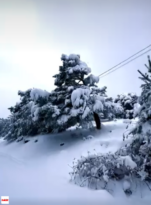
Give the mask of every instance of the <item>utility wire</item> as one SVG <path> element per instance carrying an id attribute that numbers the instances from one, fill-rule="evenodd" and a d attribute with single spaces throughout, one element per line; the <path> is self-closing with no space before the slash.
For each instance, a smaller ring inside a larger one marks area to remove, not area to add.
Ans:
<path id="1" fill-rule="evenodd" d="M 97 77 L 99 77 L 103 75 L 109 71 L 115 68 L 125 62 L 133 57 L 141 52 L 145 50 L 151 46 L 151 44 L 146 47 L 142 49 L 128 58 L 125 60 L 119 63 L 113 67 L 102 73 Z M 124 63 L 124 65 L 125 65 L 125 64 Z"/>
<path id="2" fill-rule="evenodd" d="M 102 76 L 100 78 L 105 77 L 107 75 L 117 70 L 118 69 L 130 63 L 131 62 L 137 59 L 136 59 L 149 52 L 149 51 L 151 51 L 151 49 L 147 50 L 147 51 L 139 55 L 138 56 L 132 59 L 133 59 L 125 63 L 125 64 L 122 64 L 120 67 L 117 67 L 116 69 L 115 66 L 112 69 L 115 68 L 114 70 L 111 71 L 109 73 L 108 71 L 111 70 L 110 68 L 109 70 L 103 73 L 106 73 L 104 76 L 102 73 L 101 75 L 98 76 Z M 120 65 L 121 63 L 119 64 Z M 124 61 L 123 61 L 124 62 Z M 108 72 L 108 73 L 107 72 Z M 103 75 L 103 76 L 102 75 Z"/>

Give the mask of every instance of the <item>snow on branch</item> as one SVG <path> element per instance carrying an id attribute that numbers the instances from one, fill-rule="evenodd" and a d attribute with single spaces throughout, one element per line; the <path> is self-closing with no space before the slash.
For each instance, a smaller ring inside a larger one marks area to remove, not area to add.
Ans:
<path id="1" fill-rule="evenodd" d="M 49 96 L 49 92 L 48 92 L 44 90 L 34 88 L 34 89 L 31 90 L 30 95 L 31 99 L 35 101 L 38 100 L 39 97 L 46 98 Z"/>

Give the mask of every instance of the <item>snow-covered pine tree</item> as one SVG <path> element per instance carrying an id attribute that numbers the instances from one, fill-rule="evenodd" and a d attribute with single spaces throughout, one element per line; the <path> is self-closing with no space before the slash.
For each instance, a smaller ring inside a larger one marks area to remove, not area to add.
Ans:
<path id="1" fill-rule="evenodd" d="M 134 134 L 134 138 L 132 142 L 128 148 L 128 152 L 132 153 L 134 157 L 135 160 L 139 166 L 139 172 L 138 174 L 143 178 L 141 179 L 146 179 L 150 180 L 151 178 L 151 61 L 149 55 L 148 58 L 148 65 L 145 64 L 145 65 L 147 69 L 148 73 L 143 74 L 142 72 L 138 70 L 139 74 L 140 72 L 141 77 L 138 77 L 145 82 L 141 85 L 142 91 L 139 100 L 140 105 L 141 105 L 137 111 L 137 115 L 139 119 L 138 123 L 134 129 L 131 133 Z"/>
<path id="2" fill-rule="evenodd" d="M 30 94 L 32 89 L 28 89 L 28 90 L 24 92 L 20 91 L 18 91 L 18 95 L 20 96 L 20 102 L 15 105 L 14 107 L 10 107 L 9 109 L 11 113 L 10 120 L 11 118 L 11 129 L 9 133 L 4 137 L 7 139 L 12 139 L 10 140 L 16 139 L 20 136 L 31 135 L 37 134 L 37 127 L 33 121 L 32 120 L 30 104 L 31 99 L 30 98 Z"/>
<path id="3" fill-rule="evenodd" d="M 61 58 L 63 65 L 59 67 L 59 74 L 54 76 L 55 80 L 55 84 L 57 87 L 51 94 L 52 104 L 57 105 L 60 110 L 60 115 L 57 121 L 58 125 L 58 129 L 61 131 L 78 123 L 81 125 L 88 125 L 92 120 L 93 114 L 95 118 L 99 121 L 98 113 L 103 112 L 104 98 L 106 95 L 106 86 L 101 89 L 96 86 L 99 81 L 99 77 L 93 76 L 95 75 L 91 74 L 91 70 L 86 63 L 82 62 L 79 55 L 72 54 L 68 56 L 63 54 Z M 99 129 L 99 122 L 98 121 L 97 125 Z"/>

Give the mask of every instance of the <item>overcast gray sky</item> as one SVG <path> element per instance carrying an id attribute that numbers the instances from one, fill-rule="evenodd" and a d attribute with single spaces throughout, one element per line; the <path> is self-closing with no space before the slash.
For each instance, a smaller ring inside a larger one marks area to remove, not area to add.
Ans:
<path id="1" fill-rule="evenodd" d="M 58 72 L 59 65 L 61 65 L 60 57 L 62 53 L 69 54 L 73 53 L 80 54 L 82 61 L 85 61 L 92 70 L 93 74 L 98 75 L 151 43 L 151 29 L 150 25 L 151 17 L 151 0 L 46 0 L 28 0 L 9 0 L 0 0 L 0 117 L 6 117 L 10 114 L 7 108 L 16 103 L 19 99 L 17 94 L 18 90 L 26 90 L 33 87 L 44 89 L 50 91 L 54 88 L 52 75 Z M 140 93 L 140 86 L 141 82 L 138 78 L 137 68 L 145 72 L 144 64 L 147 60 L 147 54 L 106 77 L 100 79 L 99 86 L 108 86 L 108 96 L 115 96 L 120 93 L 127 92 L 133 92 Z"/>

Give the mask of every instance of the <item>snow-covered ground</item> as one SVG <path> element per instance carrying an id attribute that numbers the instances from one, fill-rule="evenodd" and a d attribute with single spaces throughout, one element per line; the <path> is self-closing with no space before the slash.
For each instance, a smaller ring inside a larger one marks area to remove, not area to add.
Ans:
<path id="1" fill-rule="evenodd" d="M 59 134 L 45 135 L 41 135 L 37 137 L 30 138 L 29 142 L 25 144 L 23 141 L 10 143 L 0 139 L 0 196 L 10 196 L 10 204 L 67 204 L 65 205 L 74 204 L 114 204 L 134 204 L 134 200 L 138 204 L 149 204 L 151 201 L 151 197 L 147 194 L 142 197 L 142 193 L 128 197 L 120 192 L 114 197 L 104 190 L 91 190 L 87 188 L 83 188 L 71 183 L 69 173 L 71 170 L 72 162 L 74 158 L 80 158 L 81 155 L 87 155 L 88 150 L 90 153 L 99 152 L 101 153 L 114 152 L 124 144 L 123 139 L 123 134 L 126 130 L 127 122 L 123 122 L 123 120 L 117 120 L 119 121 L 104 122 L 101 131 L 92 131 L 92 132 L 81 130 L 72 130 Z M 84 138 L 90 135 L 94 135 L 93 139 L 86 139 Z M 65 145 L 60 146 L 61 142 Z M 34 141 L 38 138 L 38 142 Z"/>

